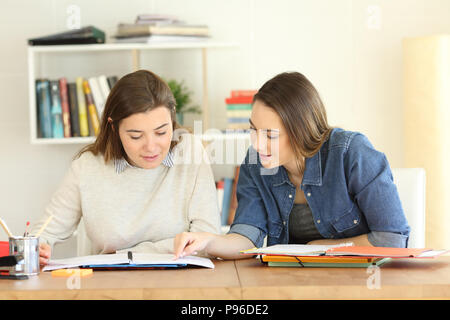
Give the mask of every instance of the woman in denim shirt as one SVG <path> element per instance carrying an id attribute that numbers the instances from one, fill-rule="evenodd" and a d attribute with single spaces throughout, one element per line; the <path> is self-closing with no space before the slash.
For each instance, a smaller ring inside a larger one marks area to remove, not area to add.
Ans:
<path id="1" fill-rule="evenodd" d="M 243 258 L 239 251 L 254 247 L 261 247 L 267 235 L 267 245 L 292 243 L 313 244 L 336 244 L 347 242 L 362 246 L 406 247 L 410 230 L 392 176 L 389 164 L 384 154 L 376 150 L 364 135 L 328 126 L 325 109 L 318 93 L 312 84 L 300 73 L 281 73 L 265 83 L 254 97 L 250 124 L 252 144 L 240 169 L 237 191 L 238 207 L 228 235 L 215 235 L 208 233 L 183 233 L 176 236 L 174 244 L 176 258 L 204 249 L 208 254 L 227 259 Z"/>

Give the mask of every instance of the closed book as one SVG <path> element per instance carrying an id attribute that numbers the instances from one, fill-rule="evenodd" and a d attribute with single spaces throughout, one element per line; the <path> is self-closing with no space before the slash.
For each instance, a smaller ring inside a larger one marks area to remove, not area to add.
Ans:
<path id="1" fill-rule="evenodd" d="M 54 80 L 50 81 L 51 99 L 52 104 L 51 108 L 52 122 L 52 138 L 64 138 L 64 131 L 62 113 L 60 94 L 59 85 L 59 81 Z"/>
<path id="2" fill-rule="evenodd" d="M 223 205 L 224 187 L 224 182 L 225 181 L 221 180 L 216 183 L 216 185 L 217 195 L 219 212 L 222 213 Z"/>
<path id="3" fill-rule="evenodd" d="M 116 76 L 109 76 L 108 78 L 107 76 L 107 80 L 110 90 L 111 90 L 117 82 L 118 81 L 118 77 Z"/>
<path id="4" fill-rule="evenodd" d="M 84 80 L 83 83 L 83 88 L 86 99 L 87 108 L 89 113 L 89 117 L 95 136 L 98 136 L 100 126 L 99 121 L 97 110 L 94 101 L 91 89 L 90 88 L 88 80 Z"/>
<path id="5" fill-rule="evenodd" d="M 253 101 L 253 96 L 238 96 L 236 97 L 226 98 L 225 100 L 226 104 L 251 104 Z"/>
<path id="6" fill-rule="evenodd" d="M 37 87 L 38 103 L 38 111 L 39 125 L 41 137 L 46 138 L 52 138 L 52 130 L 51 107 L 50 83 L 50 81 L 43 79 L 45 80 L 38 80 L 36 83 Z"/>
<path id="7" fill-rule="evenodd" d="M 68 83 L 68 91 L 69 101 L 70 111 L 71 133 L 72 137 L 81 137 L 80 130 L 79 114 L 78 107 L 77 96 L 76 83 Z"/>
<path id="8" fill-rule="evenodd" d="M 208 36 L 209 32 L 208 26 L 204 25 L 173 24 L 166 24 L 162 25 L 152 24 L 130 24 L 122 23 L 118 25 L 116 37 L 139 36 L 154 35 L 176 35 L 199 36 Z"/>
<path id="9" fill-rule="evenodd" d="M 115 40 L 116 43 L 154 43 L 175 42 L 195 42 L 204 41 L 210 38 L 206 36 L 194 36 L 172 35 L 150 35 L 148 36 L 140 36 L 120 37 L 116 37 Z"/>
<path id="10" fill-rule="evenodd" d="M 89 127 L 87 111 L 86 104 L 86 100 L 83 88 L 83 78 L 81 77 L 77 77 L 76 80 L 77 95 L 78 109 L 80 128 L 80 136 L 85 137 L 89 136 Z"/>
<path id="11" fill-rule="evenodd" d="M 101 119 L 101 116 L 103 112 L 105 101 L 105 100 L 101 91 L 99 82 L 97 77 L 90 77 L 88 80 L 89 84 L 92 94 L 95 106 L 96 106 L 99 120 Z"/>
<path id="12" fill-rule="evenodd" d="M 249 123 L 247 120 L 247 122 L 229 123 L 228 122 L 227 127 L 228 129 L 237 130 L 248 130 L 249 128 Z"/>
<path id="13" fill-rule="evenodd" d="M 227 111 L 240 110 L 252 110 L 252 105 L 250 104 L 228 104 L 226 107 Z"/>
<path id="14" fill-rule="evenodd" d="M 391 258 L 383 258 L 381 259 L 377 259 L 372 262 L 351 263 L 325 262 L 305 262 L 301 261 L 297 262 L 283 262 L 269 261 L 268 264 L 269 267 L 303 267 L 326 268 L 367 268 L 371 266 L 380 266 L 392 260 Z"/>
<path id="15" fill-rule="evenodd" d="M 231 92 L 231 96 L 232 98 L 236 97 L 249 96 L 253 97 L 257 92 L 257 90 L 232 90 Z"/>
<path id="16" fill-rule="evenodd" d="M 241 124 L 245 124 L 245 125 L 249 126 L 249 117 L 242 118 L 234 117 L 229 117 L 227 120 L 228 123 L 231 124 L 237 123 Z"/>
<path id="17" fill-rule="evenodd" d="M 221 224 L 223 225 L 227 225 L 228 221 L 228 217 L 231 199 L 232 190 L 233 184 L 233 179 L 231 178 L 224 178 L 224 190 L 222 206 L 221 219 Z"/>
<path id="18" fill-rule="evenodd" d="M 28 44 L 33 46 L 38 45 L 54 45 L 77 44 L 96 44 L 105 42 L 105 34 L 103 31 L 92 26 L 88 26 L 82 28 L 63 32 L 41 37 L 30 39 L 28 40 Z"/>
<path id="19" fill-rule="evenodd" d="M 71 137 L 71 131 L 70 112 L 70 108 L 69 103 L 68 92 L 67 79 L 62 77 L 59 81 L 60 93 L 61 104 L 63 120 L 64 132 L 64 137 Z"/>
<path id="20" fill-rule="evenodd" d="M 234 176 L 232 188 L 230 204 L 228 216 L 228 225 L 231 225 L 233 222 L 238 204 L 236 192 L 240 169 L 240 166 L 236 166 Z"/>
<path id="21" fill-rule="evenodd" d="M 99 87 L 100 85 L 100 90 L 106 105 L 107 100 L 111 89 L 110 88 L 108 83 L 107 78 L 105 75 L 101 75 L 98 77 Z"/>
<path id="22" fill-rule="evenodd" d="M 228 118 L 245 118 L 249 119 L 251 116 L 251 110 L 227 110 L 227 112 L 226 113 Z"/>

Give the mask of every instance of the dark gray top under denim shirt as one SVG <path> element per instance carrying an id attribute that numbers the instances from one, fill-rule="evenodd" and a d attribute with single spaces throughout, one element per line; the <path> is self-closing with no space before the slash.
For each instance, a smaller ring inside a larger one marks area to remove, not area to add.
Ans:
<path id="1" fill-rule="evenodd" d="M 368 239 L 373 246 L 406 247 L 410 230 L 408 223 L 405 217 L 389 164 L 384 154 L 376 150 L 362 133 L 333 129 L 328 139 L 322 146 L 319 152 L 305 161 L 305 169 L 301 186 L 311 211 L 313 222 L 321 237 L 331 239 L 348 238 L 368 233 Z M 289 179 L 286 169 L 282 166 L 271 169 L 267 169 L 262 166 L 256 151 L 250 146 L 244 161 L 241 165 L 237 189 L 238 206 L 229 233 L 238 233 L 248 238 L 258 247 L 262 247 L 265 236 L 267 235 L 267 245 L 284 244 L 289 243 L 289 219 L 294 203 L 296 188 Z"/>

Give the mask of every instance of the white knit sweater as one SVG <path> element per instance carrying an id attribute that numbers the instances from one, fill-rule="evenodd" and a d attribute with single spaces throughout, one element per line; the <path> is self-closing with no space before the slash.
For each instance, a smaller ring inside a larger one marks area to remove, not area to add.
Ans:
<path id="1" fill-rule="evenodd" d="M 44 216 L 35 225 L 31 233 L 35 233 L 50 215 L 54 216 L 39 240 L 53 245 L 70 237 L 77 228 L 81 218 L 87 236 L 91 245 L 90 251 L 82 254 L 97 254 L 119 252 L 129 249 L 134 252 L 173 253 L 173 240 L 176 234 L 185 231 L 202 231 L 220 233 L 220 217 L 213 174 L 201 142 L 189 134 L 184 134 L 179 144 L 173 150 L 174 167 L 169 167 L 162 164 L 155 169 L 143 169 L 135 167 L 128 167 L 121 173 L 116 172 L 113 161 L 105 165 L 103 155 L 95 156 L 87 151 L 79 158 L 74 160 L 60 187 L 55 193 L 45 210 Z"/>

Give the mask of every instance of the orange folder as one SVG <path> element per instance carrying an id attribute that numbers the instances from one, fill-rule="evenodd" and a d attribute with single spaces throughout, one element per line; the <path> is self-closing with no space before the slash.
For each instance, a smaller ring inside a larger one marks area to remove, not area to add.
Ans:
<path id="1" fill-rule="evenodd" d="M 344 247 L 339 247 L 331 248 L 326 251 L 326 255 L 331 256 L 353 256 L 376 257 L 405 258 L 417 258 L 434 257 L 442 254 L 449 251 L 447 250 L 440 250 L 436 251 L 431 249 L 425 248 L 403 248 L 381 247 L 348 246 Z"/>

